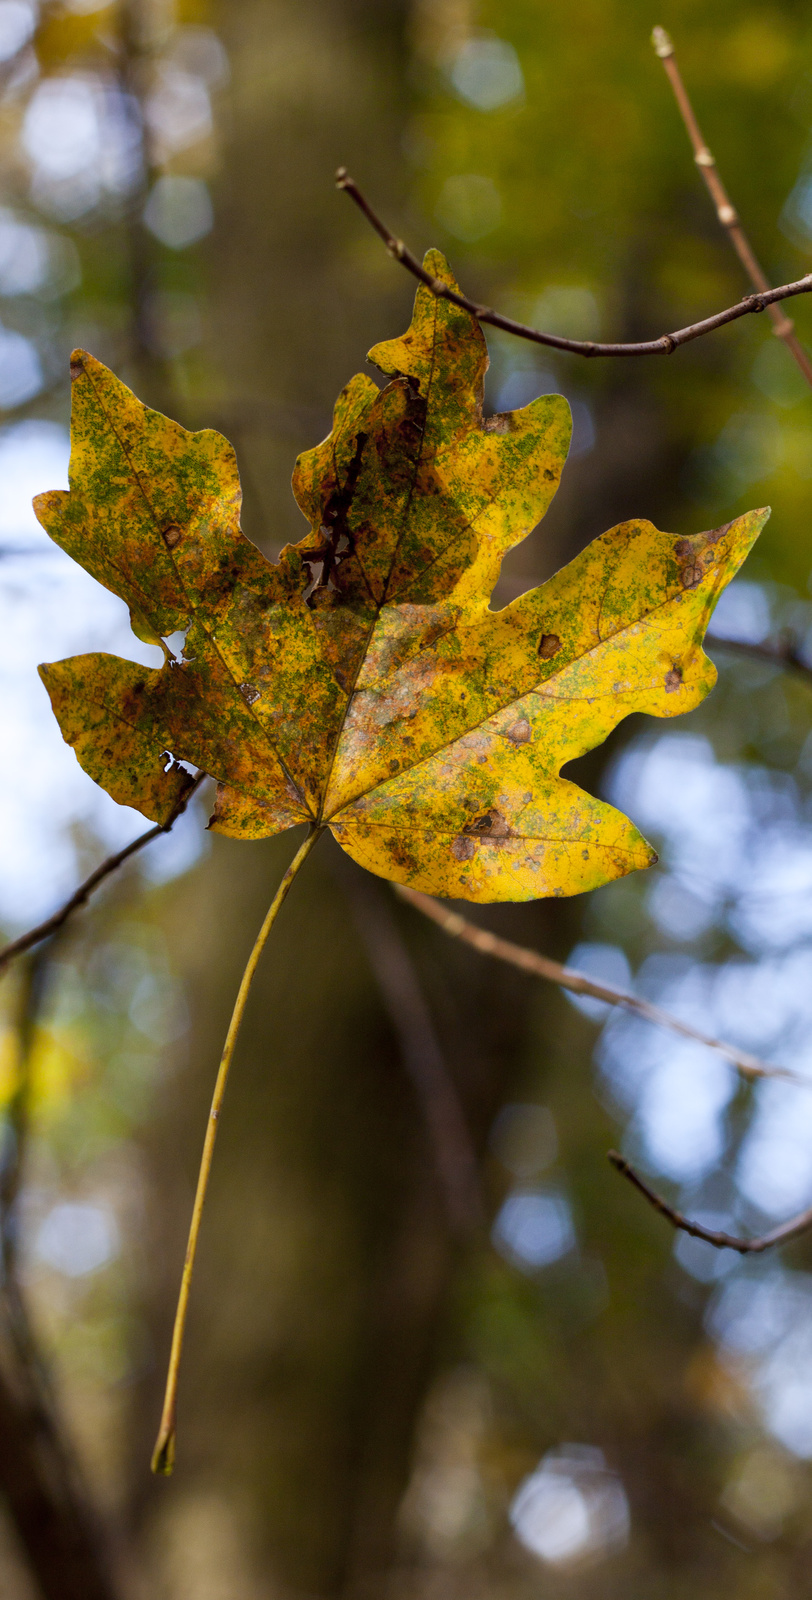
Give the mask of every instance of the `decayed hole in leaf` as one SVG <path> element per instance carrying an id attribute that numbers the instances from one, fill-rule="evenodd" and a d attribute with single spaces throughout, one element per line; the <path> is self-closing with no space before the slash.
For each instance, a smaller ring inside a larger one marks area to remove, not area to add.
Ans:
<path id="1" fill-rule="evenodd" d="M 561 648 L 561 640 L 556 634 L 544 634 L 541 638 L 538 649 L 539 657 L 544 660 L 552 660 Z"/>

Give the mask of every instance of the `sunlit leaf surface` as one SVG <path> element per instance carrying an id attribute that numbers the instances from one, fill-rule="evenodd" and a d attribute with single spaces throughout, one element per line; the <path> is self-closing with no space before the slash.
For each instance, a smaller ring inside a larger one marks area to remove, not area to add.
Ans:
<path id="1" fill-rule="evenodd" d="M 571 436 L 569 406 L 561 396 L 545 395 L 518 411 L 483 419 L 481 398 L 488 354 L 475 320 L 420 288 L 409 332 L 372 350 L 371 359 L 391 380 L 381 392 L 367 376 L 355 376 L 339 397 L 330 438 L 298 459 L 293 488 L 313 532 L 271 564 L 239 529 L 240 487 L 232 446 L 211 430 L 193 434 L 145 407 L 97 360 L 79 351 L 74 358 L 71 490 L 39 496 L 36 513 L 51 536 L 105 585 L 127 601 L 138 638 L 159 641 L 185 630 L 184 655 L 154 670 L 98 653 L 41 668 L 61 729 L 87 772 L 119 801 L 165 821 L 184 778 L 164 752 L 203 768 L 219 780 L 213 828 L 233 836 L 257 839 L 306 820 L 329 825 L 346 852 L 376 873 L 434 893 L 484 901 L 581 892 L 650 863 L 654 853 L 628 818 L 558 775 L 563 764 L 593 748 L 632 710 L 670 717 L 696 706 L 716 679 L 700 644 L 715 601 L 746 555 L 767 514 L 754 511 L 713 532 L 677 538 L 638 520 L 613 528 L 545 584 L 497 612 L 488 607 L 503 557 L 543 517 L 557 486 Z M 452 281 L 442 256 L 431 254 L 429 268 Z"/>

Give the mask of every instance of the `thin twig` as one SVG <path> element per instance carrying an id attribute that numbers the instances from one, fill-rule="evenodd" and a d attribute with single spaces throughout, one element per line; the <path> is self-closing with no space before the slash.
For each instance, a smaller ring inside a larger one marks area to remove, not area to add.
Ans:
<path id="1" fill-rule="evenodd" d="M 812 274 L 788 284 L 749 295 L 733 306 L 686 327 L 651 340 L 633 343 L 604 343 L 571 339 L 537 330 L 476 302 L 431 274 L 418 260 L 403 242 L 394 236 L 378 216 L 344 167 L 337 169 L 336 186 L 347 192 L 384 242 L 390 254 L 439 299 L 444 299 L 467 311 L 479 321 L 526 340 L 585 357 L 631 357 L 666 354 L 745 315 L 759 313 L 782 300 L 812 291 Z"/>
<path id="2" fill-rule="evenodd" d="M 358 869 L 343 852 L 335 852 L 334 869 L 349 902 L 371 968 L 398 1039 L 403 1063 L 417 1094 L 434 1155 L 435 1166 L 444 1193 L 449 1220 L 454 1231 L 470 1231 L 482 1222 L 484 1213 L 476 1155 L 461 1101 L 445 1060 L 414 964 L 393 914 L 391 899 L 370 875 Z"/>
<path id="3" fill-rule="evenodd" d="M 627 1010 L 649 1022 L 701 1043 L 726 1058 L 746 1079 L 776 1078 L 812 1087 L 811 1081 L 789 1070 L 767 1063 L 733 1045 L 697 1030 L 674 1015 L 633 994 L 594 980 L 535 951 L 515 944 L 483 929 L 428 895 L 401 885 L 394 885 L 396 893 L 452 937 L 457 938 L 481 952 L 552 982 L 573 993 L 585 995 Z"/>
<path id="4" fill-rule="evenodd" d="M 800 653 L 796 639 L 790 635 L 776 644 L 758 643 L 707 633 L 705 643 L 733 651 L 738 654 L 748 656 L 794 672 L 812 682 L 812 666 Z"/>
<path id="5" fill-rule="evenodd" d="M 226 1089 L 231 1062 L 255 971 L 271 929 L 295 878 L 323 831 L 321 826 L 313 824 L 279 884 L 245 967 L 230 1021 L 216 1080 L 206 1131 L 174 1325 L 162 1416 L 152 1462 L 152 1472 L 169 1476 L 173 1470 L 175 1454 L 177 1393 L 180 1363 L 191 1284 L 202 1215 L 211 1169 L 219 1119 Z"/>
<path id="6" fill-rule="evenodd" d="M 616 1169 L 634 1185 L 657 1211 L 661 1214 L 676 1228 L 719 1249 L 728 1248 L 743 1254 L 759 1254 L 804 1232 L 812 1225 L 812 1207 L 797 1215 L 767 1234 L 749 1239 L 739 1238 L 720 1231 L 711 1230 L 689 1219 L 672 1207 L 645 1182 L 625 1158 L 612 1149 L 608 1154 L 608 1159 Z"/>
<path id="7" fill-rule="evenodd" d="M 187 807 L 192 797 L 208 774 L 202 772 L 189 782 L 175 806 L 166 824 L 155 826 L 140 835 L 128 845 L 103 861 L 56 912 L 35 927 L 0 949 L 0 972 L 16 957 L 57 932 L 74 912 L 83 906 L 101 883 L 129 859 L 156 838 L 169 832 Z"/>
<path id="8" fill-rule="evenodd" d="M 652 43 L 669 79 L 676 101 L 694 151 L 694 158 L 713 202 L 719 222 L 727 232 L 734 249 L 756 291 L 769 291 L 770 284 L 743 229 L 740 219 L 719 176 L 715 161 L 704 140 L 676 60 L 673 44 L 665 29 L 657 25 L 652 32 Z M 794 324 L 777 305 L 770 304 L 767 308 L 774 332 L 785 343 L 808 384 L 812 387 L 812 363 L 794 331 Z"/>

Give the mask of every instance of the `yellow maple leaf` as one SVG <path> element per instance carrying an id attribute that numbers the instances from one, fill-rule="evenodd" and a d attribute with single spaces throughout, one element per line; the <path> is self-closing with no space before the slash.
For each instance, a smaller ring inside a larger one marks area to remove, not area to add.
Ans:
<path id="1" fill-rule="evenodd" d="M 557 486 L 571 436 L 569 406 L 561 396 L 545 395 L 518 411 L 483 419 L 484 337 L 471 315 L 420 287 L 410 331 L 369 354 L 390 380 L 382 390 L 361 374 L 341 392 L 330 437 L 297 461 L 293 490 L 314 531 L 271 564 L 239 529 L 240 490 L 235 455 L 227 441 L 211 430 L 193 434 L 145 406 L 96 359 L 75 353 L 70 491 L 39 495 L 35 510 L 47 532 L 98 579 L 128 602 L 138 637 L 161 640 L 186 629 L 184 656 L 153 670 L 104 654 L 76 657 L 40 669 L 63 732 L 87 772 L 117 799 L 166 821 L 186 780 L 177 767 L 164 771 L 163 751 L 204 769 L 219 780 L 212 827 L 233 836 L 257 839 L 304 821 L 331 829 L 344 850 L 373 872 L 434 894 L 484 901 L 579 893 L 652 862 L 653 851 L 627 817 L 559 776 L 562 765 L 595 746 L 632 710 L 670 717 L 697 706 L 716 678 L 700 643 L 718 595 L 740 565 L 769 513 L 752 512 L 713 532 L 684 539 L 635 520 L 605 533 L 548 582 L 496 612 L 488 605 L 504 555 L 543 517 Z M 429 253 L 431 274 L 454 282 L 441 255 Z"/>

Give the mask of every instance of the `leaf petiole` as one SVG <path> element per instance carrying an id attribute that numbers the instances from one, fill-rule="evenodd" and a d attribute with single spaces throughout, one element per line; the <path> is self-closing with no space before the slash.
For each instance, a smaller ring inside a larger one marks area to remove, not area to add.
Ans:
<path id="1" fill-rule="evenodd" d="M 191 1283 L 202 1216 L 211 1169 L 217 1130 L 232 1058 L 257 964 L 276 918 L 295 878 L 323 831 L 323 827 L 313 824 L 307 836 L 284 874 L 261 927 L 244 970 L 230 1022 L 218 1070 L 205 1137 L 174 1325 L 161 1422 L 151 1464 L 153 1473 L 170 1475 L 173 1469 L 175 1454 L 177 1393 L 180 1364 Z"/>

